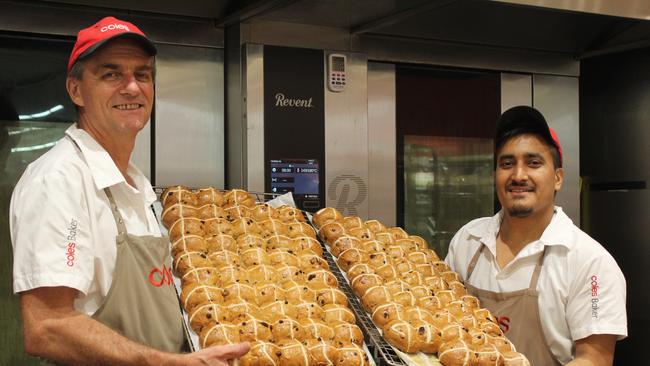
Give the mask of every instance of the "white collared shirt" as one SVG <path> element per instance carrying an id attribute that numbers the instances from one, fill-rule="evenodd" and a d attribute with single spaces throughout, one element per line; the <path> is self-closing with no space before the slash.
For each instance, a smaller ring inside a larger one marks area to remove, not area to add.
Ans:
<path id="1" fill-rule="evenodd" d="M 573 359 L 575 350 L 572 342 L 596 334 L 612 334 L 621 339 L 627 336 L 626 297 L 626 281 L 615 260 L 600 244 L 576 227 L 560 207 L 555 207 L 555 214 L 539 240 L 530 243 L 520 251 L 512 261 L 500 269 L 496 261 L 496 238 L 500 227 L 502 214 L 474 220 L 462 227 L 453 238 L 445 262 L 467 282 L 468 264 L 482 244 L 486 246 L 468 283 L 478 288 L 496 292 L 509 292 L 528 288 L 534 268 L 545 246 L 548 247 L 537 288 L 539 295 L 538 301 L 542 328 L 551 351 L 563 365 Z"/>
<path id="2" fill-rule="evenodd" d="M 75 125 L 68 128 L 65 135 L 54 147 L 28 166 L 15 188 L 12 196 L 10 208 L 10 228 L 14 253 L 13 272 L 13 289 L 15 293 L 41 287 L 62 286 L 80 290 L 80 296 L 75 302 L 75 310 L 91 315 L 98 309 L 110 289 L 116 258 L 116 241 L 117 229 L 104 188 L 109 187 L 130 234 L 162 236 L 155 216 L 150 207 L 157 198 L 149 181 L 134 165 L 129 164 L 128 171 L 137 188 L 129 185 L 106 150 L 85 131 Z"/>

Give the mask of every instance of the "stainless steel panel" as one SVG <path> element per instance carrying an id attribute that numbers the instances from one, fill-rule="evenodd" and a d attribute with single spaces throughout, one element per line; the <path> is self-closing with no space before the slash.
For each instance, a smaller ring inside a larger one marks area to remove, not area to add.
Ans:
<path id="1" fill-rule="evenodd" d="M 521 105 L 532 106 L 532 76 L 528 74 L 523 74 L 501 73 L 501 112 L 515 106 Z"/>
<path id="2" fill-rule="evenodd" d="M 396 226 L 396 113 L 395 66 L 391 64 L 369 62 L 368 67 L 368 85 L 367 89 L 368 99 L 368 210 L 368 217 L 379 220 L 386 225 Z"/>
<path id="3" fill-rule="evenodd" d="M 368 146 L 368 131 L 367 60 L 365 55 L 353 53 L 347 53 L 347 85 L 345 91 L 336 93 L 325 89 L 325 153 L 326 159 L 325 190 L 326 196 L 325 205 L 339 209 L 345 215 L 355 215 L 367 219 L 369 206 L 368 195 L 368 161 L 369 155 Z"/>
<path id="4" fill-rule="evenodd" d="M 243 146 L 245 166 L 244 188 L 253 192 L 264 192 L 265 185 L 264 178 L 264 103 L 263 45 L 248 44 L 246 47 L 246 74 L 243 82 L 245 85 L 245 108 L 246 112 L 245 119 L 245 138 Z"/>
<path id="5" fill-rule="evenodd" d="M 650 2 L 646 0 L 591 0 L 587 1 L 583 0 L 496 0 L 501 2 L 540 7 L 571 11 L 584 12 L 622 17 L 642 19 L 646 20 L 650 18 Z"/>
<path id="6" fill-rule="evenodd" d="M 370 35 L 359 36 L 359 47 L 355 51 L 367 53 L 369 60 L 401 63 L 441 65 L 515 72 L 521 72 L 575 76 L 579 75 L 579 62 L 570 55 L 510 48 L 505 48 L 431 40 L 416 40 L 405 38 Z"/>
<path id="7" fill-rule="evenodd" d="M 533 75 L 533 106 L 539 110 L 545 117 L 549 124 L 557 133 L 563 149 L 563 166 L 565 171 L 564 182 L 562 188 L 556 197 L 556 204 L 562 207 L 565 212 L 577 226 L 580 222 L 580 196 L 579 115 L 579 78 L 544 75 Z"/>
<path id="8" fill-rule="evenodd" d="M 1 1 L 0 6 L 0 30 L 7 31 L 61 35 L 74 37 L 80 29 L 87 27 L 105 16 L 113 16 L 133 22 L 158 44 L 162 43 L 192 45 L 207 47 L 223 48 L 224 42 L 224 34 L 223 29 L 214 27 L 213 21 L 209 19 L 189 18 L 184 18 L 176 16 L 155 14 L 147 15 L 143 13 L 138 14 L 113 8 L 100 8 L 64 5 L 41 2 L 16 2 Z"/>
<path id="9" fill-rule="evenodd" d="M 161 45 L 157 59 L 158 71 L 156 85 L 156 112 L 155 141 L 156 150 L 155 165 L 156 185 L 184 184 L 190 186 L 224 186 L 224 108 L 223 51 L 218 49 Z"/>
<path id="10" fill-rule="evenodd" d="M 227 161 L 226 168 L 226 184 L 225 188 L 243 187 L 245 162 L 243 158 L 245 123 L 244 95 L 245 86 L 242 81 L 244 81 L 246 60 L 245 55 L 240 43 L 241 38 L 240 26 L 236 25 L 227 28 L 225 33 L 226 37 L 225 63 L 226 97 L 226 157 Z"/>

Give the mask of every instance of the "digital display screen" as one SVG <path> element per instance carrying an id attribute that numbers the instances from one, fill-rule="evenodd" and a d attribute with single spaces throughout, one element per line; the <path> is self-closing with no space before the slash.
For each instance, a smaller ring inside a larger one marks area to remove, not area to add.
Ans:
<path id="1" fill-rule="evenodd" d="M 319 196 L 319 167 L 318 160 L 314 159 L 271 159 L 270 166 L 271 192 L 281 194 L 291 192 L 297 199 L 309 199 L 318 200 Z"/>
<path id="2" fill-rule="evenodd" d="M 335 56 L 331 58 L 332 62 L 332 71 L 342 72 L 345 71 L 345 58 L 341 57 L 337 57 Z"/>

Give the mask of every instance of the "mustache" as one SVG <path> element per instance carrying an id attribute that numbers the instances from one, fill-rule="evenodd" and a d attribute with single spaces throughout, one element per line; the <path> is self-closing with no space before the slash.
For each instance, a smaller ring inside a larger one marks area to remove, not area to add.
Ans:
<path id="1" fill-rule="evenodd" d="M 525 182 L 518 182 L 514 181 L 512 182 L 506 186 L 506 189 L 519 189 L 524 188 L 535 189 L 535 187 Z"/>

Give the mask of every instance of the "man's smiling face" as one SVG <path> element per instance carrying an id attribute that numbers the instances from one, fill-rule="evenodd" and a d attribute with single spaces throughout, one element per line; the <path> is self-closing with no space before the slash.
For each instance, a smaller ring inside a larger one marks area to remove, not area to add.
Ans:
<path id="1" fill-rule="evenodd" d="M 135 134 L 145 126 L 150 117 L 154 95 L 154 58 L 147 53 L 137 42 L 129 39 L 117 39 L 103 46 L 84 62 L 84 68 L 81 80 L 76 80 L 77 85 L 76 92 L 71 94 L 73 101 L 78 105 L 85 115 L 85 122 L 92 124 L 91 128 L 101 134 Z"/>
<path id="2" fill-rule="evenodd" d="M 532 134 L 523 134 L 511 138 L 503 144 L 497 153 L 495 176 L 495 185 L 498 198 L 506 214 L 512 217 L 526 217 L 534 214 L 547 212 L 554 209 L 555 192 L 561 188 L 563 177 L 563 169 L 554 166 L 551 148 L 538 137 Z"/>

